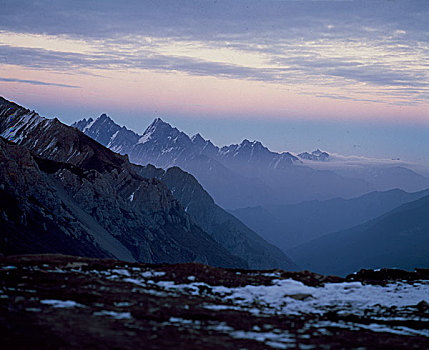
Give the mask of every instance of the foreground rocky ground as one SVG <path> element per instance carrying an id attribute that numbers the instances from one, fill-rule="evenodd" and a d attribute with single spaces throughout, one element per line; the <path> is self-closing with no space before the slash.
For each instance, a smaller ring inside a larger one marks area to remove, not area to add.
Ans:
<path id="1" fill-rule="evenodd" d="M 346 348 L 427 349 L 429 334 L 429 270 L 419 270 L 413 273 L 397 270 L 362 271 L 345 279 L 302 272 L 227 270 L 199 264 L 152 265 L 54 255 L 0 257 L 0 348 L 5 349 L 135 349 L 142 348 L 165 349 L 174 347 L 180 349 L 297 349 Z"/>

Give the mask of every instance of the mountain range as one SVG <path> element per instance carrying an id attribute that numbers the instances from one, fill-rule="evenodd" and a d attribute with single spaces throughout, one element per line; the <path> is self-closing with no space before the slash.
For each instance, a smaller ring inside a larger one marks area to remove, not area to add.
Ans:
<path id="1" fill-rule="evenodd" d="M 322 201 L 308 201 L 296 204 L 282 205 L 273 205 L 243 208 L 231 211 L 231 213 L 270 242 L 278 246 L 285 251 L 296 246 L 329 233 L 350 228 L 376 218 L 403 204 L 417 200 L 429 194 L 429 189 L 417 192 L 409 193 L 399 189 L 372 192 L 356 198 L 348 199 L 338 198 Z"/>
<path id="2" fill-rule="evenodd" d="M 0 254 L 34 253 L 58 253 L 102 257 L 113 257 L 124 260 L 158 263 L 163 262 L 171 263 L 195 261 L 218 266 L 232 267 L 297 269 L 296 265 L 279 249 L 269 244 L 239 221 L 218 207 L 192 176 L 177 168 L 166 172 L 151 166 L 143 167 L 130 163 L 127 157 L 115 153 L 76 129 L 63 124 L 56 119 L 44 119 L 36 113 L 0 97 L 1 187 L 0 225 L 6 228 L 1 235 Z M 175 194 L 180 195 L 183 205 Z"/>
<path id="3" fill-rule="evenodd" d="M 428 267 L 429 190 L 410 193 L 398 189 L 371 193 L 352 199 L 337 198 L 279 205 L 275 202 L 268 205 L 231 211 L 235 216 L 218 206 L 211 194 L 192 174 L 178 167 L 182 162 L 197 169 L 218 187 L 225 183 L 224 193 L 231 190 L 230 197 L 245 190 L 253 196 L 285 196 L 289 178 L 298 177 L 302 181 L 317 177 L 309 187 L 343 178 L 332 172 L 315 170 L 302 164 L 300 159 L 312 162 L 329 162 L 330 156 L 319 150 L 297 157 L 287 152 L 281 153 L 271 152 L 259 142 L 245 140 L 240 144 L 219 148 L 197 134 L 191 138 L 159 119 L 155 120 L 141 136 L 116 124 L 106 114 L 95 120 L 83 120 L 70 127 L 55 119 L 42 118 L 35 112 L 0 97 L 0 226 L 0 253 L 5 255 L 29 253 L 57 253 L 155 263 L 199 262 L 211 265 L 236 268 L 297 270 L 297 266 L 277 245 L 296 259 L 299 265 L 318 272 L 343 275 L 363 267 L 398 267 L 403 268 Z M 136 165 L 129 161 L 133 157 L 150 158 L 155 164 Z M 269 192 L 268 175 L 273 177 L 270 181 L 279 185 Z M 287 185 L 279 186 L 281 174 Z M 250 172 L 254 177 L 241 176 Z"/>
<path id="4" fill-rule="evenodd" d="M 200 220 L 200 225 L 208 232 L 213 234 L 217 225 L 204 225 L 208 217 L 217 218 L 216 210 L 205 204 L 211 201 L 198 199 L 211 195 L 227 207 L 233 207 L 242 203 L 266 203 L 260 206 L 235 209 L 229 211 L 271 243 L 292 254 L 304 267 L 325 273 L 349 273 L 351 266 L 359 266 L 359 258 L 364 266 L 384 266 L 408 268 L 412 265 L 423 266 L 428 265 L 413 244 L 405 244 L 392 233 L 392 242 L 383 242 L 373 230 L 374 242 L 362 232 L 363 242 L 356 241 L 355 255 L 343 256 L 343 264 L 334 259 L 330 267 L 322 271 L 317 264 L 325 255 L 325 245 L 316 243 L 306 250 L 307 245 L 320 236 L 320 243 L 334 231 L 352 229 L 359 233 L 362 225 L 370 220 L 377 220 L 391 210 L 405 203 L 415 201 L 429 194 L 427 190 L 410 194 L 400 189 L 368 192 L 378 183 L 381 188 L 388 188 L 396 183 L 410 186 L 415 179 L 415 187 L 420 188 L 428 184 L 426 178 L 406 168 L 394 167 L 375 169 L 369 167 L 364 173 L 366 178 L 352 178 L 357 172 L 352 172 L 350 177 L 338 175 L 335 171 L 317 170 L 305 165 L 312 162 L 325 163 L 330 162 L 330 155 L 318 149 L 310 153 L 304 152 L 296 156 L 288 152 L 274 153 L 257 141 L 245 140 L 239 144 L 218 147 L 198 134 L 190 137 L 159 118 L 155 119 L 141 136 L 118 125 L 105 114 L 96 119 L 82 120 L 72 125 L 106 146 L 130 157 L 134 162 L 142 164 L 152 163 L 167 170 L 160 170 L 153 176 L 164 181 L 192 215 Z M 193 201 L 187 200 L 190 190 L 183 196 L 177 189 L 177 181 L 168 181 L 168 173 L 179 171 L 178 167 L 184 168 L 198 179 L 207 192 L 200 187 Z M 370 265 L 363 254 L 366 244 L 375 252 L 389 250 L 378 261 L 375 255 Z M 331 257 L 338 250 L 348 250 L 334 240 L 329 241 Z M 414 238 L 413 223 L 409 221 L 410 235 L 403 239 L 420 242 L 420 236 Z M 311 197 L 315 199 L 298 203 L 289 203 Z M 387 218 L 384 224 L 388 228 L 392 219 Z M 394 249 L 395 241 L 403 245 Z M 333 268 L 335 264 L 343 265 L 344 269 L 339 266 Z M 401 254 L 402 258 L 397 258 L 396 253 Z M 351 196 L 357 193 L 361 196 Z"/>
<path id="5" fill-rule="evenodd" d="M 141 135 L 117 124 L 104 113 L 97 119 L 83 119 L 71 125 L 112 150 L 121 154 L 127 154 L 132 162 L 143 165 L 150 164 L 166 169 L 173 166 L 177 166 L 195 176 L 220 206 L 226 208 L 237 208 L 256 205 L 293 203 L 314 199 L 326 199 L 338 196 L 351 197 L 370 191 L 373 187 L 364 180 L 347 178 L 327 170 L 316 170 L 304 165 L 298 157 L 288 152 L 279 153 L 271 151 L 259 141 L 243 140 L 240 144 L 218 147 L 198 134 L 190 137 L 159 118 L 155 119 Z M 313 158 L 326 159 L 327 153 L 318 150 L 312 153 Z"/>
<path id="6" fill-rule="evenodd" d="M 417 191 L 429 187 L 429 179 L 407 168 L 396 166 L 333 167 L 329 169 L 323 168 L 322 163 L 327 164 L 332 160 L 330 154 L 318 149 L 310 153 L 306 152 L 295 155 L 289 152 L 280 153 L 271 151 L 260 142 L 245 139 L 239 144 L 218 147 L 198 134 L 191 137 L 159 118 L 155 119 L 141 135 L 118 124 L 105 114 L 95 119 L 82 119 L 72 125 L 110 149 L 121 154 L 127 154 L 133 163 L 144 165 L 151 164 L 166 169 L 173 166 L 177 166 L 195 176 L 201 184 L 221 207 L 231 209 L 256 206 L 291 204 L 311 200 L 325 200 L 338 197 L 353 198 L 375 190 L 381 191 L 398 188 L 408 191 Z"/>

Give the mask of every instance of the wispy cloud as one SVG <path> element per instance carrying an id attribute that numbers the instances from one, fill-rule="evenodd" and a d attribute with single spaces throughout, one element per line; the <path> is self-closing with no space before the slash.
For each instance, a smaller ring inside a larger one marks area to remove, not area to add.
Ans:
<path id="1" fill-rule="evenodd" d="M 394 2 L 388 1 L 334 1 L 270 2 L 228 1 L 183 3 L 174 1 L 129 1 L 126 6 L 115 1 L 95 1 L 80 3 L 59 0 L 54 3 L 43 1 L 29 1 L 23 6 L 14 1 L 5 1 L 5 10 L 0 15 L 0 29 L 4 33 L 21 33 L 19 44 L 0 41 L 0 62 L 37 69 L 86 73 L 90 70 L 119 70 L 130 69 L 185 73 L 190 75 L 259 81 L 296 87 L 296 93 L 306 93 L 305 86 L 310 86 L 316 91 L 313 95 L 355 101 L 412 104 L 427 102 L 429 74 L 429 30 L 427 23 L 429 3 L 421 1 Z"/>
<path id="2" fill-rule="evenodd" d="M 29 48 L 15 47 L 7 45 L 0 45 L 0 57 L 6 57 L 6 64 L 18 65 L 35 69 L 53 70 L 60 71 L 68 71 L 90 69 L 136 69 L 158 71 L 173 71 L 182 72 L 195 75 L 225 77 L 235 79 L 245 79 L 267 81 L 272 81 L 276 80 L 276 76 L 285 70 L 274 68 L 260 69 L 225 63 L 205 61 L 201 59 L 189 57 L 170 55 L 162 55 L 152 51 L 146 50 L 139 50 L 139 52 L 129 52 L 123 51 L 95 54 L 87 54 L 55 51 L 35 48 Z"/>
<path id="3" fill-rule="evenodd" d="M 0 77 L 0 82 L 9 82 L 22 83 L 35 85 L 50 86 L 54 86 L 66 88 L 80 88 L 80 86 L 56 83 L 40 81 L 36 80 L 28 80 L 12 78 L 4 78 Z"/>

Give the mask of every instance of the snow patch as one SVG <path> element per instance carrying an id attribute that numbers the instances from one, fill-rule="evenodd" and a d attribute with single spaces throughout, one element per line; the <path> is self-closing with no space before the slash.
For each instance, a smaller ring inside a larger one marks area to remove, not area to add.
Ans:
<path id="1" fill-rule="evenodd" d="M 79 307 L 83 307 L 83 305 L 77 303 L 77 302 L 69 300 L 64 301 L 62 300 L 48 299 L 46 300 L 42 300 L 39 302 L 46 305 L 50 305 L 55 308 L 68 308 Z"/>
<path id="2" fill-rule="evenodd" d="M 128 198 L 131 203 L 134 199 L 135 192 L 134 192 L 128 197 L 130 198 Z"/>
<path id="3" fill-rule="evenodd" d="M 116 274 L 124 276 L 129 277 L 131 276 L 128 270 L 124 269 L 115 269 L 111 270 L 112 273 L 116 273 Z"/>
<path id="4" fill-rule="evenodd" d="M 149 134 L 145 134 L 138 140 L 138 144 L 143 144 L 149 141 L 152 137 L 151 133 L 147 133 Z"/>
<path id="5" fill-rule="evenodd" d="M 148 278 L 159 277 L 165 276 L 166 273 L 161 271 L 162 272 L 152 271 L 147 271 L 145 272 L 144 272 L 140 275 L 144 278 Z"/>
<path id="6" fill-rule="evenodd" d="M 131 319 L 131 313 L 129 312 L 119 312 L 104 310 L 102 311 L 93 313 L 94 316 L 109 316 L 119 320 L 126 319 Z"/>

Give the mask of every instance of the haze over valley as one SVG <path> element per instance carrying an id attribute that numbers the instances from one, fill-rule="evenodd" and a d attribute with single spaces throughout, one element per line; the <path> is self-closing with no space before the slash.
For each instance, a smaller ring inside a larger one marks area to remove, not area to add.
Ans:
<path id="1" fill-rule="evenodd" d="M 429 2 L 422 0 L 303 0 L 131 1 L 2 0 L 0 15 L 0 336 L 2 349 L 134 349 L 144 347 L 150 349 L 426 349 L 429 333 Z"/>

